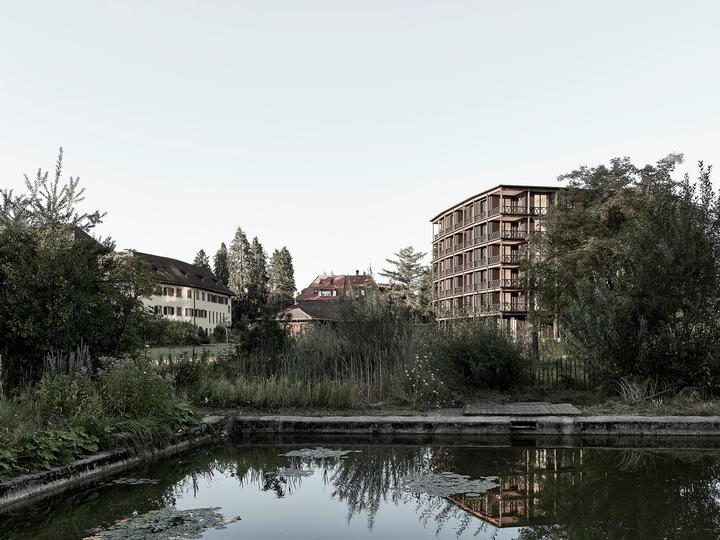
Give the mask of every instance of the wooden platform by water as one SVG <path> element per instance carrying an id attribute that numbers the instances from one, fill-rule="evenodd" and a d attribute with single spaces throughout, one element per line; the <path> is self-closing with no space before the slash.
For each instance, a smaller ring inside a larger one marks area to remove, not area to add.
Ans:
<path id="1" fill-rule="evenodd" d="M 467 405 L 464 410 L 464 416 L 574 416 L 582 414 L 576 407 L 568 403 L 554 404 L 546 402 L 516 402 L 505 404 L 481 403 Z"/>

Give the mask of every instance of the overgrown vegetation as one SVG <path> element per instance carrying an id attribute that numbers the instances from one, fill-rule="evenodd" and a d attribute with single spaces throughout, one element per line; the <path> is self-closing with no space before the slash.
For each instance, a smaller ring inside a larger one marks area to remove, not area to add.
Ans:
<path id="1" fill-rule="evenodd" d="M 682 157 L 672 155 L 653 166 L 638 168 L 626 158 L 613 160 L 610 166 L 584 167 L 560 178 L 569 181 L 569 188 L 560 194 L 559 203 L 544 220 L 546 230 L 535 238 L 531 245 L 538 256 L 530 269 L 539 309 L 534 315 L 536 323 L 559 320 L 568 354 L 586 362 L 610 390 L 622 377 L 645 378 L 676 389 L 694 387 L 707 394 L 715 394 L 720 388 L 720 321 L 717 315 L 720 309 L 720 201 L 713 191 L 710 179 L 711 169 L 700 163 L 698 180 L 693 183 L 687 176 L 681 181 L 674 180 L 671 175 Z"/>
<path id="2" fill-rule="evenodd" d="M 195 412 L 176 397 L 172 381 L 162 376 L 155 366 L 141 361 L 126 360 L 113 362 L 93 376 L 78 373 L 70 375 L 48 372 L 34 385 L 17 394 L 13 399 L 0 399 L 0 480 L 20 474 L 35 472 L 64 464 L 102 449 L 112 449 L 123 447 L 140 450 L 166 443 L 178 430 L 187 429 L 197 424 L 198 418 Z"/>
<path id="3" fill-rule="evenodd" d="M 239 346 L 228 352 L 220 352 L 214 358 L 188 359 L 167 363 L 162 367 L 174 377 L 177 387 L 195 404 L 221 407 L 236 406 L 266 408 L 290 407 L 294 406 L 337 409 L 384 403 L 421 408 L 460 404 L 465 397 L 481 389 L 505 389 L 518 386 L 529 379 L 528 364 L 523 343 L 503 332 L 494 322 L 476 319 L 443 326 L 415 324 L 415 316 L 407 306 L 391 301 L 387 296 L 372 294 L 341 302 L 342 320 L 332 325 L 320 325 L 295 338 L 284 337 L 252 350 Z"/>

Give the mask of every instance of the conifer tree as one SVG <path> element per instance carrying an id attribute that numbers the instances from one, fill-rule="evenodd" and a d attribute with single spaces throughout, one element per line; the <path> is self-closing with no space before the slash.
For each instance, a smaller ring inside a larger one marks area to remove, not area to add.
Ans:
<path id="1" fill-rule="evenodd" d="M 270 299 L 274 307 L 278 310 L 283 309 L 293 304 L 296 287 L 294 276 L 294 271 L 291 254 L 287 248 L 283 247 L 282 249 L 274 251 L 269 264 L 269 277 Z"/>
<path id="2" fill-rule="evenodd" d="M 224 242 L 214 256 L 214 265 L 213 271 L 215 275 L 221 282 L 227 286 L 229 279 L 228 256 L 228 251 Z"/>
<path id="3" fill-rule="evenodd" d="M 248 276 L 248 263 L 250 259 L 250 245 L 245 234 L 239 226 L 235 234 L 228 251 L 228 284 L 229 288 L 239 295 L 245 292 L 247 288 Z"/>
<path id="4" fill-rule="evenodd" d="M 246 311 L 246 315 L 252 320 L 260 317 L 267 311 L 268 305 L 268 288 L 267 257 L 262 246 L 257 237 L 254 237 L 250 246 L 248 257 L 246 261 L 246 280 L 244 293 L 240 293 L 240 300 L 242 308 Z"/>
<path id="5" fill-rule="evenodd" d="M 382 269 L 378 274 L 389 279 L 393 283 L 401 285 L 406 292 L 413 293 L 417 292 L 420 286 L 420 282 L 424 272 L 423 265 L 419 262 L 426 256 L 426 252 L 416 252 L 412 246 L 408 246 L 395 253 L 397 260 L 387 259 L 385 260 L 395 268 L 393 269 Z"/>
<path id="6" fill-rule="evenodd" d="M 194 265 L 203 268 L 210 270 L 210 263 L 209 258 L 203 249 L 200 249 L 197 253 L 193 262 Z"/>

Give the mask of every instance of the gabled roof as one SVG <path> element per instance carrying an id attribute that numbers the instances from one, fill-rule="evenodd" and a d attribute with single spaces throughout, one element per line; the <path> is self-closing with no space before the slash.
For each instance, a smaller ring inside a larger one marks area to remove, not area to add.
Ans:
<path id="1" fill-rule="evenodd" d="M 299 294 L 297 298 L 298 302 L 303 301 L 316 301 L 329 302 L 336 301 L 341 297 L 346 295 L 350 289 L 377 289 L 377 285 L 371 275 L 357 273 L 354 275 L 344 275 L 322 274 L 316 277 L 312 283 Z M 335 291 L 335 296 L 320 296 L 318 291 Z"/>
<path id="2" fill-rule="evenodd" d="M 307 301 L 302 301 L 286 309 L 278 318 L 288 317 L 292 321 L 336 321 L 341 320 L 341 307 L 340 302 L 328 302 L 316 300 L 311 300 Z"/>
<path id="3" fill-rule="evenodd" d="M 170 258 L 134 251 L 130 251 L 133 255 L 147 262 L 151 268 L 158 282 L 195 288 L 228 295 L 234 295 L 234 293 L 227 287 L 208 269 L 202 268 L 186 262 Z"/>

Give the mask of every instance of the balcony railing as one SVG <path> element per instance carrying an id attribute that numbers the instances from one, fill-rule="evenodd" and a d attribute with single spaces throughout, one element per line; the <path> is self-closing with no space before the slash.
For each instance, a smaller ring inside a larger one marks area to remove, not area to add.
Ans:
<path id="1" fill-rule="evenodd" d="M 547 214 L 548 207 L 542 206 L 540 207 L 530 207 L 530 214 L 535 215 L 543 215 Z"/>
<path id="2" fill-rule="evenodd" d="M 502 206 L 502 214 L 517 215 L 524 215 L 528 214 L 528 209 L 526 206 L 512 205 L 507 206 Z"/>
<path id="3" fill-rule="evenodd" d="M 488 282 L 478 282 L 480 283 L 475 283 L 474 286 L 475 291 L 482 291 L 487 289 L 488 287 Z"/>
<path id="4" fill-rule="evenodd" d="M 490 242 L 498 240 L 501 238 L 501 231 L 497 231 L 493 232 L 490 232 L 487 236 L 488 242 Z"/>
<path id="5" fill-rule="evenodd" d="M 500 214 L 501 210 L 501 207 L 497 207 L 489 209 L 487 213 L 487 217 L 493 217 Z"/>
<path id="6" fill-rule="evenodd" d="M 485 258 L 480 258 L 482 259 L 477 259 L 474 261 L 473 262 L 473 267 L 476 268 L 487 266 L 487 259 Z"/>
<path id="7" fill-rule="evenodd" d="M 506 264 L 520 264 L 526 260 L 526 255 L 519 253 L 515 254 L 506 254 L 502 255 L 502 262 Z"/>
<path id="8" fill-rule="evenodd" d="M 504 303 L 500 304 L 501 311 L 506 312 L 527 312 L 527 302 L 510 302 L 508 303 Z"/>
<path id="9" fill-rule="evenodd" d="M 511 278 L 509 279 L 504 279 L 500 280 L 500 287 L 505 288 L 521 289 L 526 287 L 526 281 L 520 278 Z"/>
<path id="10" fill-rule="evenodd" d="M 501 262 L 501 256 L 499 255 L 495 256 L 488 257 L 487 262 L 488 260 L 488 266 L 491 266 L 497 264 Z"/>
<path id="11" fill-rule="evenodd" d="M 501 237 L 504 239 L 516 239 L 521 240 L 527 239 L 527 230 L 511 229 L 506 229 L 501 231 Z"/>
<path id="12" fill-rule="evenodd" d="M 487 242 L 487 236 L 483 235 L 476 237 L 473 240 L 473 245 L 478 245 L 483 244 Z"/>

